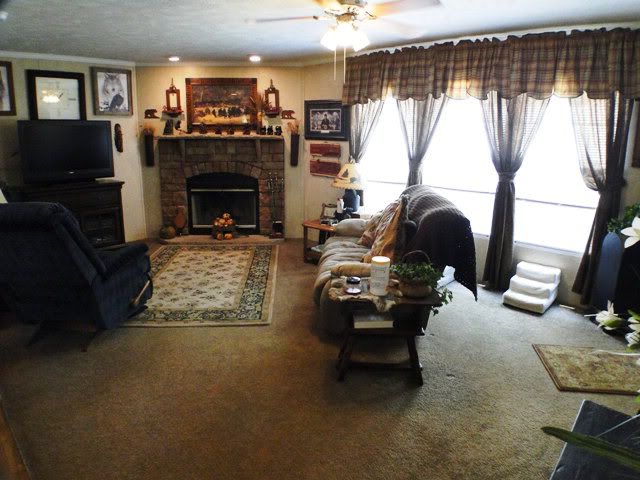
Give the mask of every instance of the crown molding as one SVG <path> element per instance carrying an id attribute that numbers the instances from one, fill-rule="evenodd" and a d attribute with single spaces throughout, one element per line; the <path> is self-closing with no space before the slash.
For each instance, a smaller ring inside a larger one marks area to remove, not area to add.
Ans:
<path id="1" fill-rule="evenodd" d="M 51 54 L 27 52 L 5 51 L 0 49 L 0 57 L 19 59 L 48 60 L 51 61 L 61 61 L 92 64 L 105 65 L 113 65 L 135 67 L 136 63 L 131 61 L 97 58 L 78 56 Z"/>
<path id="2" fill-rule="evenodd" d="M 189 62 L 185 61 L 173 62 L 138 62 L 134 64 L 138 67 L 162 67 L 173 68 L 196 67 L 228 67 L 251 68 L 266 68 L 270 67 L 293 68 L 299 68 L 304 66 L 304 62 L 264 62 L 254 63 L 247 61 L 201 61 Z"/>

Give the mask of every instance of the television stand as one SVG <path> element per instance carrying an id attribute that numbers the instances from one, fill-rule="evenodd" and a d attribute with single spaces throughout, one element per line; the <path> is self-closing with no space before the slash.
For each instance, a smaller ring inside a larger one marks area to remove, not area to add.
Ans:
<path id="1" fill-rule="evenodd" d="M 123 181 L 107 179 L 106 180 L 88 181 L 41 185 L 24 185 L 13 189 L 16 193 L 14 201 L 53 202 L 60 203 L 72 212 L 77 219 L 81 229 L 93 246 L 99 248 L 123 244 L 125 240 L 121 194 Z"/>

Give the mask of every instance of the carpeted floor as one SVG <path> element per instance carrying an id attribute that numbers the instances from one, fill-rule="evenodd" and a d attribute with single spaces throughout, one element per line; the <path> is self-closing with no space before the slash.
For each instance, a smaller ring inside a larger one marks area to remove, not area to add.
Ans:
<path id="1" fill-rule="evenodd" d="M 101 335 L 84 354 L 79 351 L 77 337 L 53 335 L 28 350 L 23 346 L 33 327 L 6 323 L 0 326 L 0 388 L 10 424 L 34 479 L 347 479 L 547 479 L 563 444 L 539 432 L 542 425 L 570 427 L 583 397 L 631 414 L 635 411 L 632 397 L 558 391 L 531 347 L 531 343 L 583 345 L 620 349 L 621 343 L 597 331 L 592 324 L 569 311 L 554 307 L 541 317 L 501 307 L 499 295 L 481 291 L 478 304 L 465 289 L 454 285 L 454 301 L 430 322 L 429 335 L 418 341 L 426 384 L 422 388 L 414 386 L 404 372 L 350 371 L 344 384 L 335 381 L 336 342 L 324 339 L 314 330 L 315 310 L 311 296 L 316 266 L 302 263 L 300 241 L 286 241 L 280 249 L 273 323 L 267 327 L 120 329 Z"/>

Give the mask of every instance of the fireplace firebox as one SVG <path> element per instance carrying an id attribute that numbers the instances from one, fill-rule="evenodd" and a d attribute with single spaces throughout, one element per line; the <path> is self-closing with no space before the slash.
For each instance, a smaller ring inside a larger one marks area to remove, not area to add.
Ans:
<path id="1" fill-rule="evenodd" d="M 246 233 L 259 233 L 259 185 L 257 179 L 249 176 L 235 173 L 208 173 L 187 178 L 187 197 L 189 208 L 189 232 L 193 234 L 211 233 L 212 222 L 216 217 L 220 217 L 223 213 L 228 212 L 236 222 L 237 229 Z"/>

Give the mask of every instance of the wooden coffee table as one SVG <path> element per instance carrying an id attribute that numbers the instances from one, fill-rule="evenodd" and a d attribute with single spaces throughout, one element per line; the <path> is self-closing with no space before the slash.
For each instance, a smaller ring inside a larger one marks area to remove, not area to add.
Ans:
<path id="1" fill-rule="evenodd" d="M 312 246 L 309 241 L 308 234 L 308 229 L 319 230 L 319 240 L 318 244 L 323 244 L 329 236 L 330 237 L 335 231 L 335 227 L 333 226 L 321 223 L 320 219 L 315 219 L 311 220 L 306 220 L 302 223 L 303 229 L 303 258 L 306 263 L 319 260 L 320 254 L 312 250 Z"/>
<path id="2" fill-rule="evenodd" d="M 337 365 L 339 382 L 343 380 L 349 367 L 357 367 L 411 370 L 418 385 L 423 385 L 422 366 L 419 359 L 415 341 L 416 337 L 425 335 L 427 324 L 432 308 L 442 306 L 439 294 L 435 291 L 426 297 L 419 299 L 411 299 L 400 296 L 395 283 L 391 285 L 386 296 L 382 297 L 376 296 L 368 292 L 368 279 L 362 278 L 362 293 L 358 295 L 349 295 L 344 292 L 345 277 L 332 280 L 332 285 L 328 293 L 331 300 L 339 302 L 350 320 L 338 357 Z M 351 360 L 352 352 L 358 337 L 377 337 L 404 338 L 407 344 L 409 360 L 401 363 L 377 362 L 359 362 Z"/>

